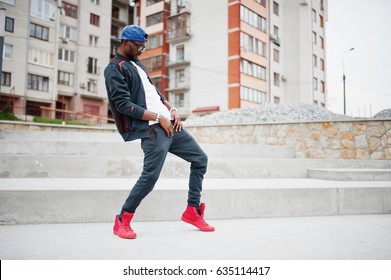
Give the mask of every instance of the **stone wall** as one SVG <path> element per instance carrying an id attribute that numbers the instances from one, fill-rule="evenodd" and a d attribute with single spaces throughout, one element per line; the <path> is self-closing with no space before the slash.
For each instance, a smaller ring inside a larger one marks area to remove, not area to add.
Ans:
<path id="1" fill-rule="evenodd" d="M 334 159 L 362 159 L 391 160 L 391 119 L 371 119 L 367 120 L 308 122 L 287 122 L 263 123 L 232 125 L 205 125 L 189 126 L 185 125 L 188 131 L 192 133 L 199 143 L 238 144 L 281 145 L 295 146 L 297 158 Z M 117 133 L 114 126 L 109 128 L 45 124 L 5 121 L 0 121 L 0 130 L 60 131 L 64 130 L 71 131 L 102 132 Z"/>
<path id="2" fill-rule="evenodd" d="M 296 157 L 301 158 L 328 159 L 360 159 L 391 160 L 391 119 L 383 119 L 377 120 L 371 119 L 368 120 L 334 121 L 312 122 L 288 122 L 233 125 L 211 125 L 185 126 L 200 143 L 223 143 L 274 145 L 283 145 L 294 146 L 296 149 Z"/>

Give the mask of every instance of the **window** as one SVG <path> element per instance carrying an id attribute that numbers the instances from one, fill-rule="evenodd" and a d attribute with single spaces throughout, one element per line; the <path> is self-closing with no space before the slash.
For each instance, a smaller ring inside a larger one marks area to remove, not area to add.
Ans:
<path id="1" fill-rule="evenodd" d="M 313 82 L 314 90 L 318 90 L 318 82 L 317 78 L 313 78 Z"/>
<path id="2" fill-rule="evenodd" d="M 178 108 L 182 108 L 185 107 L 184 98 L 184 94 L 182 93 L 177 93 L 179 94 L 175 94 L 174 104 L 175 104 L 174 106 Z"/>
<path id="3" fill-rule="evenodd" d="M 89 46 L 91 46 L 96 47 L 98 43 L 98 37 L 93 35 L 89 35 Z"/>
<path id="4" fill-rule="evenodd" d="M 274 104 L 279 104 L 280 102 L 280 97 L 274 96 Z"/>
<path id="5" fill-rule="evenodd" d="M 160 12 L 149 16 L 147 16 L 146 21 L 147 21 L 146 26 L 149 26 L 163 22 L 163 12 Z"/>
<path id="6" fill-rule="evenodd" d="M 323 81 L 321 81 L 321 92 L 324 93 L 325 93 L 325 82 Z"/>
<path id="7" fill-rule="evenodd" d="M 323 72 L 325 69 L 325 63 L 323 59 L 321 58 L 320 57 L 321 69 Z"/>
<path id="8" fill-rule="evenodd" d="M 184 60 L 184 45 L 178 45 L 176 48 L 176 61 L 179 62 L 183 62 Z"/>
<path id="9" fill-rule="evenodd" d="M 28 62 L 31 63 L 40 65 L 53 67 L 54 65 L 54 58 L 53 60 L 54 55 L 48 51 L 34 49 L 30 48 L 28 51 Z"/>
<path id="10" fill-rule="evenodd" d="M 183 69 L 179 69 L 181 70 L 176 70 L 175 73 L 175 84 L 177 88 L 180 84 L 181 84 L 185 82 L 185 70 Z"/>
<path id="11" fill-rule="evenodd" d="M 111 36 L 116 37 L 114 38 L 118 38 L 119 36 L 119 27 L 114 25 L 111 25 Z M 148 40 L 149 42 L 149 37 Z"/>
<path id="12" fill-rule="evenodd" d="M 320 36 L 320 40 L 321 48 L 324 49 L 324 41 L 323 37 Z"/>
<path id="13" fill-rule="evenodd" d="M 113 6 L 112 9 L 112 17 L 113 19 L 117 19 L 117 20 L 119 19 L 120 9 L 117 7 Z"/>
<path id="14" fill-rule="evenodd" d="M 315 46 L 317 43 L 317 35 L 314 31 L 313 33 L 313 36 L 312 41 Z"/>
<path id="15" fill-rule="evenodd" d="M 4 86 L 11 86 L 11 73 L 7 72 L 2 72 L 1 79 L 1 85 Z"/>
<path id="16" fill-rule="evenodd" d="M 314 100 L 313 103 L 316 107 L 318 105 L 318 101 Z"/>
<path id="17" fill-rule="evenodd" d="M 95 58 L 89 57 L 88 59 L 87 72 L 92 74 L 96 74 L 98 73 L 97 66 L 97 61 L 99 61 Z"/>
<path id="18" fill-rule="evenodd" d="M 32 16 L 48 21 L 55 21 L 56 9 L 56 5 L 50 3 L 43 0 L 31 0 L 31 9 L 30 11 Z"/>
<path id="19" fill-rule="evenodd" d="M 13 33 L 14 31 L 14 19 L 9 17 L 6 17 L 5 22 L 5 31 Z"/>
<path id="20" fill-rule="evenodd" d="M 92 3 L 96 5 L 99 5 L 100 4 L 100 0 L 91 0 L 91 4 Z"/>
<path id="21" fill-rule="evenodd" d="M 62 2 L 64 11 L 65 11 L 65 15 L 73 18 L 77 18 L 77 6 L 66 2 Z"/>
<path id="22" fill-rule="evenodd" d="M 74 78 L 73 74 L 71 73 L 60 71 L 58 71 L 58 78 L 57 83 L 63 85 L 69 86 L 73 86 Z"/>
<path id="23" fill-rule="evenodd" d="M 317 56 L 315 55 L 313 55 L 313 67 L 315 67 L 316 69 L 317 65 Z"/>
<path id="24" fill-rule="evenodd" d="M 324 26 L 324 19 L 322 15 L 319 15 L 320 26 L 323 28 Z"/>
<path id="25" fill-rule="evenodd" d="M 30 74 L 28 74 L 28 81 L 27 88 L 33 90 L 43 91 L 48 92 L 49 82 L 49 78 L 47 77 Z"/>
<path id="26" fill-rule="evenodd" d="M 248 7 L 241 6 L 240 15 L 240 19 L 245 22 L 260 30 L 264 32 L 266 32 L 266 19 L 252 11 L 247 8 Z"/>
<path id="27" fill-rule="evenodd" d="M 276 86 L 280 86 L 280 74 L 275 72 L 273 74 L 274 81 L 274 85 Z"/>
<path id="28" fill-rule="evenodd" d="M 7 3 L 5 4 L 15 5 L 15 0 L 0 0 L 0 2 Z"/>
<path id="29" fill-rule="evenodd" d="M 97 81 L 92 79 L 90 79 L 89 81 L 88 79 L 87 87 L 87 91 L 95 93 L 97 93 Z"/>
<path id="30" fill-rule="evenodd" d="M 148 37 L 147 49 L 151 49 L 161 47 L 163 44 L 163 34 L 159 33 L 161 34 L 157 34 L 149 36 Z"/>
<path id="31" fill-rule="evenodd" d="M 30 24 L 30 37 L 36 38 L 41 40 L 48 41 L 49 39 L 49 28 L 37 24 L 31 23 Z"/>
<path id="32" fill-rule="evenodd" d="M 317 14 L 315 10 L 313 8 L 312 13 L 312 19 L 315 24 L 317 20 Z"/>
<path id="33" fill-rule="evenodd" d="M 266 0 L 255 0 L 255 1 L 265 7 L 266 7 Z"/>
<path id="34" fill-rule="evenodd" d="M 163 0 L 147 0 L 147 6 L 149 6 L 162 1 Z"/>
<path id="35" fill-rule="evenodd" d="M 3 53 L 3 58 L 8 59 L 12 59 L 13 55 L 13 46 L 8 44 L 4 44 Z"/>
<path id="36" fill-rule="evenodd" d="M 257 64 L 250 62 L 244 59 L 241 60 L 240 69 L 241 73 L 258 78 L 264 80 L 266 80 L 266 68 Z"/>
<path id="37" fill-rule="evenodd" d="M 162 56 L 155 56 L 143 60 L 144 65 L 145 65 L 149 72 L 159 70 L 162 68 Z"/>
<path id="38" fill-rule="evenodd" d="M 76 29 L 65 25 L 61 25 L 61 32 L 60 36 L 61 38 L 65 38 L 72 41 L 77 41 L 77 31 Z"/>
<path id="39" fill-rule="evenodd" d="M 60 48 L 59 51 L 58 55 L 58 59 L 61 61 L 74 63 L 75 60 L 74 57 L 75 56 L 74 51 L 69 50 Z"/>
<path id="40" fill-rule="evenodd" d="M 259 40 L 247 34 L 242 32 L 241 34 L 240 41 L 240 47 L 247 51 L 253 52 L 262 56 L 265 56 L 266 44 Z"/>
<path id="41" fill-rule="evenodd" d="M 279 4 L 273 1 L 273 13 L 278 16 L 279 16 Z"/>
<path id="42" fill-rule="evenodd" d="M 279 30 L 278 26 L 275 26 L 274 24 L 273 29 L 273 33 L 277 38 L 279 35 Z"/>
<path id="43" fill-rule="evenodd" d="M 279 50 L 275 49 L 273 51 L 273 57 L 275 62 L 279 62 L 280 60 L 279 54 Z"/>
<path id="44" fill-rule="evenodd" d="M 267 97 L 266 92 L 261 91 L 251 88 L 245 86 L 241 86 L 240 89 L 240 98 L 243 100 L 249 101 L 254 103 L 265 104 L 266 102 Z"/>
<path id="45" fill-rule="evenodd" d="M 100 17 L 97 15 L 91 13 L 90 16 L 90 24 L 94 25 L 99 27 L 100 23 Z"/>

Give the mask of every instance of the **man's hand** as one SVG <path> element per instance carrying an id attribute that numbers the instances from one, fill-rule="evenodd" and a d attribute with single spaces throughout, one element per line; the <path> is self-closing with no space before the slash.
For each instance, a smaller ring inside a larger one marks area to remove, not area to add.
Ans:
<path id="1" fill-rule="evenodd" d="M 173 137 L 174 133 L 174 129 L 171 123 L 171 121 L 167 118 L 161 115 L 160 114 L 159 123 L 161 126 L 165 131 L 168 137 Z"/>
<path id="2" fill-rule="evenodd" d="M 173 127 L 176 132 L 181 131 L 183 127 L 181 121 L 181 120 L 178 113 L 176 109 L 175 109 L 171 111 L 171 120 L 175 121 L 174 122 Z"/>

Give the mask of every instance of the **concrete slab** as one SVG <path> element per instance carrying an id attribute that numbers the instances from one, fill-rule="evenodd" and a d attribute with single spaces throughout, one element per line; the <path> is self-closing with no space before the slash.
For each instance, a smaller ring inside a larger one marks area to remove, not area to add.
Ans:
<path id="1" fill-rule="evenodd" d="M 0 177 L 5 178 L 50 178 L 77 177 L 81 178 L 106 177 L 138 177 L 142 169 L 143 157 L 123 156 L 76 156 L 54 155 L 0 155 Z M 303 178 L 307 177 L 307 169 L 314 168 L 356 168 L 391 169 L 391 161 L 357 160 L 330 160 L 308 159 L 286 158 L 235 158 L 209 157 L 207 176 L 215 178 Z M 161 177 L 187 177 L 189 170 L 189 163 L 173 155 L 169 155 L 166 160 Z"/>
<path id="2" fill-rule="evenodd" d="M 103 136 L 101 140 L 98 136 L 94 139 L 83 139 L 79 136 L 74 139 L 70 139 L 60 140 L 43 138 L 43 139 L 0 139 L 2 149 L 0 151 L 0 155 L 70 155 L 74 156 L 78 155 L 101 156 L 107 155 L 112 156 L 142 156 L 143 154 L 139 141 L 124 142 L 108 138 L 106 133 L 97 134 Z M 269 145 L 231 144 L 205 144 L 199 144 L 210 157 L 237 157 L 244 158 L 248 157 L 275 158 L 295 158 L 295 148 L 281 145 Z"/>
<path id="3" fill-rule="evenodd" d="M 383 214 L 390 213 L 391 197 L 391 181 L 361 182 L 333 181 L 309 179 L 206 179 L 202 199 L 207 205 L 207 218 L 214 219 L 280 217 L 358 214 Z M 136 179 L 84 178 L 79 179 L 75 178 L 19 179 L 0 179 L 0 224 L 62 223 L 109 222 L 120 209 Z M 161 178 L 152 193 L 148 195 L 138 209 L 137 221 L 154 221 L 177 220 L 186 205 L 188 179 L 174 178 L 176 179 Z"/>
<path id="4" fill-rule="evenodd" d="M 363 216 L 338 216 L 223 220 L 209 221 L 217 230 L 212 233 L 201 232 L 191 226 L 180 221 L 164 222 L 135 222 L 131 224 L 139 236 L 134 240 L 123 240 L 112 234 L 112 223 L 80 224 L 59 224 L 0 226 L 0 259 L 5 260 L 15 259 L 19 260 L 28 259 L 50 260 L 54 259 L 69 260 L 133 260 L 192 260 L 196 259 L 217 260 L 339 260 L 391 260 L 391 215 L 365 215 Z"/>
<path id="5" fill-rule="evenodd" d="M 350 168 L 342 168 L 338 169 L 334 168 L 322 169 L 313 169 L 311 168 L 307 170 L 307 177 L 309 178 L 320 179 L 344 181 L 359 181 L 357 180 L 370 181 L 376 180 L 381 181 L 387 181 L 385 180 L 391 181 L 391 168 L 387 169 L 365 168 L 360 168 L 354 169 Z"/>

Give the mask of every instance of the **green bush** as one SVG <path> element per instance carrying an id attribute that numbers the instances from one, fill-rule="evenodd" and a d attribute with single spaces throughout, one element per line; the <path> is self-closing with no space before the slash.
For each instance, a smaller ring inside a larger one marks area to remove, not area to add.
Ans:
<path id="1" fill-rule="evenodd" d="M 19 120 L 12 111 L 12 107 L 10 102 L 6 102 L 5 106 L 4 107 L 0 112 L 0 120 Z"/>
<path id="2" fill-rule="evenodd" d="M 34 123 L 35 122 L 42 123 L 62 124 L 63 122 L 63 120 L 59 119 L 54 119 L 46 118 L 37 116 L 33 118 Z M 65 124 L 72 125 L 82 125 L 87 126 L 90 124 L 81 123 L 70 121 L 65 121 Z"/>
<path id="3" fill-rule="evenodd" d="M 0 120 L 20 120 L 14 115 L 15 114 L 9 111 L 0 111 Z"/>

